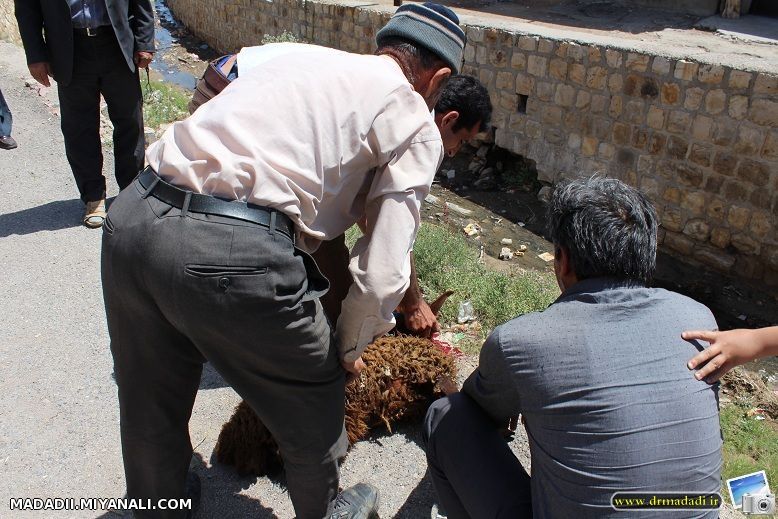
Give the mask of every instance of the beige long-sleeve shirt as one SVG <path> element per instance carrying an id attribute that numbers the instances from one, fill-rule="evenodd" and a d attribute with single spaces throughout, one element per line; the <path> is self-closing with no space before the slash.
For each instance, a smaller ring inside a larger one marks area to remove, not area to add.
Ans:
<path id="1" fill-rule="evenodd" d="M 269 60 L 245 72 L 214 99 L 201 106 L 190 118 L 172 125 L 146 152 L 149 165 L 169 182 L 192 191 L 274 208 L 286 213 L 297 225 L 297 245 L 306 250 L 316 250 L 320 241 L 335 238 L 365 215 L 368 229 L 352 250 L 350 269 L 355 280 L 344 303 L 336 329 L 342 359 L 353 362 L 368 343 L 393 327 L 392 313 L 407 289 L 410 271 L 409 255 L 420 221 L 420 207 L 444 154 L 439 132 L 422 97 L 414 92 L 396 62 L 388 57 L 359 55 L 319 48 L 314 51 L 289 53 Z"/>

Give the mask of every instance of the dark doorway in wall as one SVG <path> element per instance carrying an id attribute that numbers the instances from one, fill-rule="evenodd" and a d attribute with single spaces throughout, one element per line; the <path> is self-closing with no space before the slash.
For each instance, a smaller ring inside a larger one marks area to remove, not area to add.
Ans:
<path id="1" fill-rule="evenodd" d="M 774 0 L 753 0 L 749 12 L 749 14 L 766 16 L 778 18 L 778 1 Z"/>

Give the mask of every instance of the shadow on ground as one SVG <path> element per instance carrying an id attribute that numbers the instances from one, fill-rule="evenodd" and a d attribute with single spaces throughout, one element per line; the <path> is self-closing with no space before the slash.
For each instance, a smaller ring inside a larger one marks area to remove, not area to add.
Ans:
<path id="1" fill-rule="evenodd" d="M 0 215 L 0 237 L 7 237 L 13 235 L 24 235 L 31 234 L 41 231 L 53 231 L 82 226 L 81 220 L 84 204 L 78 199 L 54 201 L 38 206 Z"/>

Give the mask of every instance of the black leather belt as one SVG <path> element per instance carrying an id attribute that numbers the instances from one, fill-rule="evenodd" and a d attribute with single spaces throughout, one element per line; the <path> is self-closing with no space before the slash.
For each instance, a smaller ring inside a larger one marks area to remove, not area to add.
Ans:
<path id="1" fill-rule="evenodd" d="M 74 28 L 74 33 L 83 36 L 94 37 L 106 34 L 114 33 L 113 26 L 109 25 L 100 26 L 93 28 Z"/>
<path id="2" fill-rule="evenodd" d="M 191 212 L 203 214 L 222 216 L 255 223 L 272 230 L 279 232 L 294 241 L 295 231 L 295 225 L 289 217 L 278 211 L 239 201 L 228 201 L 208 195 L 195 193 L 174 186 L 163 180 L 151 167 L 147 167 L 138 176 L 138 182 L 145 191 L 144 198 L 150 195 L 172 206 L 181 209 L 182 213 Z"/>

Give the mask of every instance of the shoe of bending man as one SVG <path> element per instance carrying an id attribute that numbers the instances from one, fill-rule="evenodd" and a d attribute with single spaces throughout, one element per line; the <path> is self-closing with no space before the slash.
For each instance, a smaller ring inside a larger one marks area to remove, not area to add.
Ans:
<path id="1" fill-rule="evenodd" d="M 147 152 L 149 167 L 112 203 L 104 229 L 102 259 L 103 287 L 121 411 L 121 433 L 128 497 L 152 499 L 183 497 L 192 449 L 187 426 L 204 361 L 209 361 L 258 414 L 277 440 L 284 460 L 290 497 L 298 518 L 319 518 L 330 512 L 360 518 L 370 492 L 355 491 L 335 502 L 339 478 L 337 462 L 348 446 L 343 423 L 346 373 L 359 373 L 362 349 L 392 327 L 392 313 L 408 287 L 409 255 L 420 220 L 419 210 L 444 153 L 441 138 L 430 111 L 447 79 L 460 67 L 465 38 L 454 12 L 435 4 L 402 6 L 378 35 L 378 55 L 364 56 L 328 49 L 271 60 L 241 76 L 186 120 L 173 124 Z M 334 337 L 317 299 L 329 286 L 308 254 L 322 241 L 337 236 L 364 217 L 368 232 L 354 247 L 350 268 L 355 281 L 346 297 Z M 146 511 L 147 517 L 178 517 L 174 511 Z"/>
<path id="2" fill-rule="evenodd" d="M 450 519 L 473 517 L 533 518 L 668 517 L 718 517 L 718 510 L 663 510 L 658 513 L 614 510 L 610 505 L 613 493 L 623 492 L 711 494 L 719 491 L 722 456 L 716 387 L 690 377 L 684 361 L 703 346 L 682 340 L 681 332 L 688 327 L 716 328 L 716 322 L 708 308 L 682 295 L 646 286 L 654 273 L 658 225 L 655 210 L 642 194 L 616 179 L 590 178 L 572 182 L 556 189 L 548 208 L 549 233 L 555 246 L 555 273 L 563 294 L 546 310 L 524 315 L 497 327 L 483 345 L 478 367 L 464 383 L 462 390 L 434 403 L 427 414 L 424 431 L 430 471 L 437 494 Z M 532 479 L 508 447 L 499 429 L 514 425 L 520 413 L 525 424 L 531 453 Z"/>

